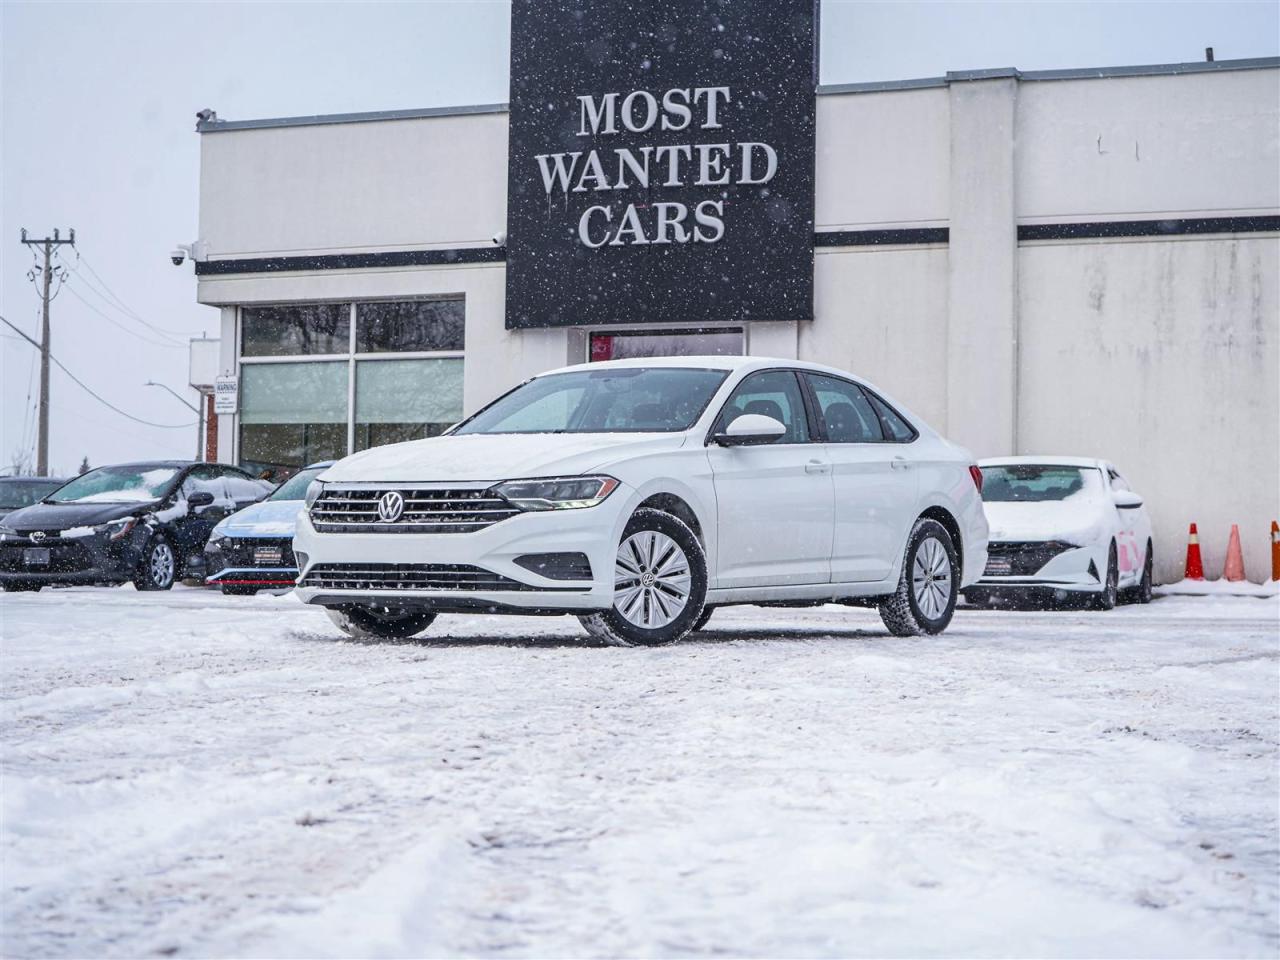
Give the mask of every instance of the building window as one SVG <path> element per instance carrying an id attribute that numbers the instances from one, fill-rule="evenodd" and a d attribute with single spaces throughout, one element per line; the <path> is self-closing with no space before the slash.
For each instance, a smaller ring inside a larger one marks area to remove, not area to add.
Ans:
<path id="1" fill-rule="evenodd" d="M 463 361 L 460 357 L 416 360 L 371 361 L 363 360 L 356 363 L 355 408 L 355 450 L 438 435 L 462 418 L 462 393 Z"/>
<path id="2" fill-rule="evenodd" d="M 357 338 L 356 353 L 397 352 L 462 351 L 464 347 L 464 305 L 462 300 L 440 300 L 409 302 L 377 302 L 356 304 Z"/>
<path id="3" fill-rule="evenodd" d="M 242 357 L 315 355 L 320 354 L 346 354 L 349 350 L 350 304 L 311 304 L 242 308 L 241 313 L 242 341 Z"/>
<path id="4" fill-rule="evenodd" d="M 278 480 L 313 462 L 339 458 L 368 447 L 438 435 L 461 418 L 465 311 L 462 298 L 417 301 L 305 304 L 241 308 L 239 463 L 254 471 L 272 470 Z"/>
<path id="5" fill-rule="evenodd" d="M 617 359 L 657 357 L 724 355 L 742 355 L 744 350 L 744 337 L 742 329 L 711 328 L 687 330 L 655 330 L 628 332 L 593 333 L 590 337 L 589 360 L 595 362 Z"/>

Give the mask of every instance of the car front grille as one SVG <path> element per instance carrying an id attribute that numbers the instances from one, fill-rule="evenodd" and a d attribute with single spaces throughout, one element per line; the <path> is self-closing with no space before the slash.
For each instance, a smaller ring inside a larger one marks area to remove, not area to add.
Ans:
<path id="1" fill-rule="evenodd" d="M 536 589 L 519 582 L 476 566 L 448 564 L 331 563 L 313 565 L 299 586 L 327 589 L 354 590 L 398 590 L 516 591 Z"/>
<path id="2" fill-rule="evenodd" d="M 327 487 L 310 509 L 310 518 L 318 533 L 468 533 L 482 529 L 522 512 L 507 501 L 485 489 L 387 488 L 353 488 Z M 379 512 L 379 501 L 392 490 L 403 498 L 403 513 L 393 521 L 383 520 Z"/>
<path id="3" fill-rule="evenodd" d="M 296 568 L 296 563 L 290 539 L 281 537 L 229 537 L 218 544 L 224 563 L 230 567 L 245 567 Z M 280 550 L 281 557 L 279 561 L 260 561 L 254 556 L 257 547 L 264 547 Z"/>
<path id="4" fill-rule="evenodd" d="M 1068 550 L 1075 549 L 1076 545 L 1059 541 L 1038 541 L 1034 542 L 994 542 L 988 544 L 988 559 L 984 576 L 1029 576 L 1036 573 L 1055 557 Z"/>

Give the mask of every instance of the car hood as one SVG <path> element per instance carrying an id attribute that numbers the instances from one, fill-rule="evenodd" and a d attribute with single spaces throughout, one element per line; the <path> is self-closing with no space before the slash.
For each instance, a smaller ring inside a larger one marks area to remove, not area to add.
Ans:
<path id="1" fill-rule="evenodd" d="M 1081 544 L 1091 542 L 1102 535 L 1103 502 L 1091 496 L 1057 501 L 1031 502 L 983 502 L 990 529 L 989 539 L 994 542 L 1013 541 L 1064 540 Z"/>
<path id="2" fill-rule="evenodd" d="M 304 504 L 302 500 L 268 500 L 251 505 L 231 515 L 216 525 L 218 531 L 231 536 L 293 536 L 297 517 Z"/>
<path id="3" fill-rule="evenodd" d="M 393 482 L 494 482 L 508 479 L 575 475 L 603 469 L 622 459 L 642 453 L 677 449 L 685 443 L 685 433 L 618 433 L 610 434 L 505 434 L 445 436 L 374 448 L 349 456 L 320 475 L 323 482 L 360 481 Z"/>
<path id="4" fill-rule="evenodd" d="M 104 502 L 53 504 L 36 504 L 13 511 L 3 518 L 4 525 L 19 531 L 64 529 L 93 526 L 155 508 L 157 501 L 142 503 L 131 501 L 112 503 Z"/>

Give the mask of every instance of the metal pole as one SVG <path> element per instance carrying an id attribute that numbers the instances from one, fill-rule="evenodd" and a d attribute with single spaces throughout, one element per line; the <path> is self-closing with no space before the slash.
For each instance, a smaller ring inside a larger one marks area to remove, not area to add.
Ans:
<path id="1" fill-rule="evenodd" d="M 50 309 L 51 261 L 52 245 L 50 239 L 46 238 L 43 243 L 43 252 L 44 258 L 42 288 L 42 327 L 40 369 L 40 385 L 38 419 L 37 475 L 42 477 L 49 476 L 48 461 L 50 346 Z"/>
<path id="2" fill-rule="evenodd" d="M 159 387 L 165 390 L 197 414 L 197 446 L 195 460 L 200 463 L 204 460 L 203 449 L 203 431 L 204 415 L 203 408 L 205 404 L 203 395 L 201 395 L 199 408 L 165 385 L 154 381 L 148 381 L 143 385 Z"/>
<path id="3" fill-rule="evenodd" d="M 37 240 L 29 237 L 24 227 L 19 238 L 24 246 L 40 248 L 43 254 L 43 265 L 41 273 L 41 290 L 42 312 L 41 317 L 42 335 L 39 347 L 41 355 L 40 370 L 40 392 L 38 404 L 37 475 L 48 476 L 50 360 L 50 316 L 51 282 L 53 278 L 52 256 L 55 248 L 65 244 L 75 246 L 75 229 L 70 229 L 68 238 L 62 238 L 58 229 L 53 230 L 53 236 Z M 27 275 L 34 279 L 34 269 Z"/>

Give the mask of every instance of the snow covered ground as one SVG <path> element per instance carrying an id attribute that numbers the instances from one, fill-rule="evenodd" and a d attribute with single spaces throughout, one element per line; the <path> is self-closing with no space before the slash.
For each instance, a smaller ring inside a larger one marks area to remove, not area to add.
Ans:
<path id="1" fill-rule="evenodd" d="M 2 598 L 3 934 L 4 956 L 869 955 L 1275 956 L 1280 949 L 1278 710 L 1280 703 L 1280 601 L 1171 597 L 1105 614 L 961 611 L 948 634 L 924 641 L 891 639 L 870 610 L 721 610 L 699 640 L 657 650 L 596 647 L 570 619 L 442 617 L 422 641 L 355 644 L 290 597 L 228 598 L 195 589 L 143 597 L 129 589 L 48 591 Z"/>

